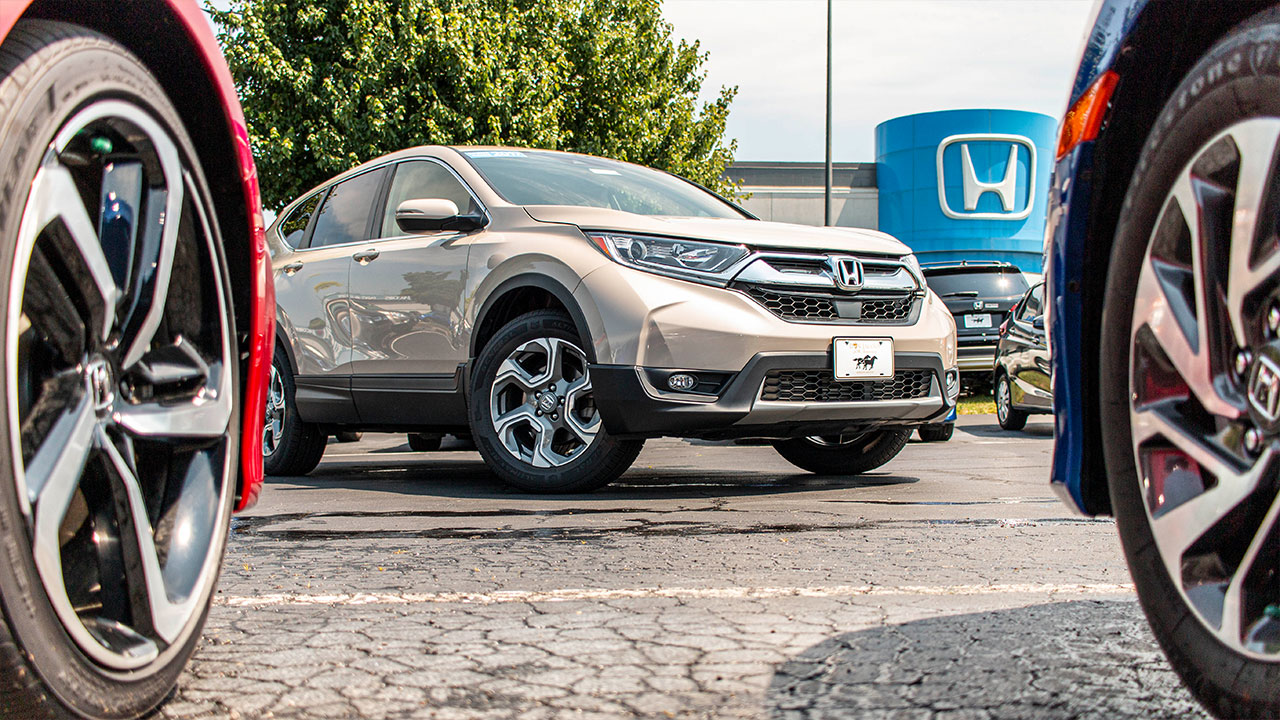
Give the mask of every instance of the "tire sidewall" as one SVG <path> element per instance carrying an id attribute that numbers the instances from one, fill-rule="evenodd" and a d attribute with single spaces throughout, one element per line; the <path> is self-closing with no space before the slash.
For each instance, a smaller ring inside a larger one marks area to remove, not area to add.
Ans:
<path id="1" fill-rule="evenodd" d="M 90 31 L 60 24 L 79 33 L 53 41 L 26 57 L 24 64 L 38 58 L 37 75 L 27 81 L 17 103 L 0 121 L 0 168 L 6 185 L 0 193 L 0 262 L 7 275 L 12 272 L 18 227 L 33 178 L 48 144 L 62 124 L 84 106 L 101 99 L 123 99 L 144 110 L 168 132 L 182 154 L 183 166 L 192 172 L 206 209 L 214 207 L 194 149 L 174 108 L 145 67 L 117 45 L 83 43 L 85 36 L 100 37 Z M 67 707 L 81 714 L 105 717 L 135 716 L 149 710 L 171 690 L 199 640 L 209 607 L 208 600 L 188 629 L 188 634 L 166 648 L 154 662 L 139 670 L 124 672 L 108 670 L 89 660 L 67 634 L 49 601 L 34 564 L 26 522 L 19 508 L 11 472 L 15 462 L 9 442 L 8 410 L 0 413 L 0 467 L 5 468 L 0 488 L 0 601 L 3 605 L 3 620 L 49 690 Z M 222 512 L 229 515 L 233 504 L 240 407 L 236 402 L 230 421 L 231 431 L 227 445 Z M 226 266 L 216 228 L 211 227 L 223 282 L 228 321 L 234 324 Z M 220 560 L 225 550 L 228 529 L 220 528 L 210 551 Z M 7 291 L 0 295 L 0 333 L 7 333 L 9 295 Z M 233 390 L 238 398 L 240 383 L 237 363 L 231 362 Z M 8 373 L 0 373 L 0 397 L 8 397 Z M 217 567 L 208 592 L 210 599 L 217 585 Z"/>
<path id="2" fill-rule="evenodd" d="M 491 402 L 492 386 L 499 367 L 520 345 L 537 338 L 554 338 L 569 341 L 583 350 L 587 363 L 591 363 L 590 348 L 585 345 L 572 319 L 566 314 L 553 311 L 540 311 L 517 317 L 497 332 L 479 353 L 472 379 L 469 400 L 469 416 L 473 440 L 486 463 L 508 482 L 522 489 L 538 492 L 574 491 L 597 487 L 608 482 L 592 482 L 592 477 L 608 464 L 608 457 L 617 451 L 618 441 L 601 428 L 589 447 L 564 466 L 549 468 L 535 468 L 515 458 L 498 439 L 492 423 Z"/>
<path id="3" fill-rule="evenodd" d="M 1103 432 L 1103 448 L 1118 531 L 1141 603 L 1156 636 L 1176 669 L 1200 700 L 1219 712 L 1238 713 L 1238 705 L 1219 705 L 1220 694 L 1234 688 L 1244 664 L 1265 668 L 1269 681 L 1252 689 L 1280 685 L 1280 664 L 1250 662 L 1219 641 L 1186 606 L 1179 591 L 1165 569 L 1151 534 L 1133 449 L 1129 410 L 1130 338 L 1137 281 L 1150 238 L 1169 191 L 1178 174 L 1211 139 L 1232 125 L 1251 117 L 1280 116 L 1280 15 L 1270 10 L 1243 25 L 1212 49 L 1179 85 L 1148 136 L 1123 205 L 1111 255 L 1101 323 L 1099 405 Z M 1231 701 L 1255 701 L 1246 688 Z M 1273 689 L 1270 704 L 1280 700 Z"/>

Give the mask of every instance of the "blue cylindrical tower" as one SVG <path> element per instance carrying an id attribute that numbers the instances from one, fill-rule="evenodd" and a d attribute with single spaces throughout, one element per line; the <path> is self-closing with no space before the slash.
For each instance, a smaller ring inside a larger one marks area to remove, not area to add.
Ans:
<path id="1" fill-rule="evenodd" d="M 998 260 L 1012 262 L 1025 272 L 1041 273 L 1048 182 L 1053 162 L 1056 119 L 1039 113 L 991 109 L 976 109 L 931 112 L 898 117 L 882 123 L 876 127 L 876 157 L 879 192 L 879 229 L 900 239 L 914 249 L 922 263 L 961 260 Z"/>

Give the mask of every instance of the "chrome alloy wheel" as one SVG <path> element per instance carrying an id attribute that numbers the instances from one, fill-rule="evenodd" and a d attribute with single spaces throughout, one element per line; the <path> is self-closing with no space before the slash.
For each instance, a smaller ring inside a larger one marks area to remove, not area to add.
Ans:
<path id="1" fill-rule="evenodd" d="M 601 428 L 601 421 L 595 407 L 586 356 L 583 350 L 571 342 L 557 338 L 538 338 L 521 344 L 499 365 L 490 395 L 492 425 L 502 446 L 513 456 L 525 463 L 540 468 L 563 466 L 576 458 L 591 445 Z"/>
<path id="2" fill-rule="evenodd" d="M 1280 502 L 1277 498 L 1280 451 L 1280 245 L 1277 234 L 1280 188 L 1275 162 L 1280 119 L 1252 119 L 1234 125 L 1205 144 L 1178 175 L 1163 204 L 1140 270 L 1133 308 L 1128 397 L 1134 455 L 1151 534 L 1168 575 L 1199 622 L 1224 645 L 1251 658 L 1280 663 Z"/>
<path id="3" fill-rule="evenodd" d="M 996 385 L 996 392 L 995 403 L 998 420 L 1002 425 L 1007 422 L 1011 405 L 1011 393 L 1009 380 L 1002 374 Z"/>
<path id="4" fill-rule="evenodd" d="M 265 415 L 263 431 L 262 448 L 264 457 L 269 457 L 276 451 L 282 438 L 284 430 L 285 409 L 284 384 L 280 374 L 274 363 L 270 367 L 270 371 L 268 392 L 265 404 Z"/>
<path id="5" fill-rule="evenodd" d="M 205 203 L 173 137 L 145 111 L 123 100 L 103 100 L 85 107 L 63 125 L 44 155 L 22 215 L 10 283 L 6 338 L 7 406 L 14 477 L 41 585 L 66 633 L 86 656 L 107 669 L 144 676 L 153 661 L 184 646 L 200 622 L 214 583 L 226 534 L 234 476 L 232 329 L 218 251 Z"/>

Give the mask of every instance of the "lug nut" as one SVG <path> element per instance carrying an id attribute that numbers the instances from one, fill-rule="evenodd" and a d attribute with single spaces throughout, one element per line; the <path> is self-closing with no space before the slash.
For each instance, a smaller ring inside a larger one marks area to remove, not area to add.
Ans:
<path id="1" fill-rule="evenodd" d="M 1238 376 L 1244 377 L 1247 373 L 1252 360 L 1252 354 L 1247 350 L 1238 350 L 1234 359 L 1234 370 Z"/>
<path id="2" fill-rule="evenodd" d="M 553 421 L 558 420 L 558 414 L 553 413 L 551 416 L 551 418 Z"/>
<path id="3" fill-rule="evenodd" d="M 1244 444 L 1246 449 L 1251 453 L 1257 453 L 1261 448 L 1263 440 L 1261 432 L 1256 428 L 1251 427 L 1244 433 Z"/>
<path id="4" fill-rule="evenodd" d="M 1280 305 L 1272 304 L 1267 313 L 1266 320 L 1269 333 L 1273 338 L 1280 334 Z"/>

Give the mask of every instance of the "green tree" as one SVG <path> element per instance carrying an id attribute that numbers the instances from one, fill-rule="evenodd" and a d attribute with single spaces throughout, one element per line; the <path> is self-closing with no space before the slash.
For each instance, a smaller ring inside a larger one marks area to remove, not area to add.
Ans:
<path id="1" fill-rule="evenodd" d="M 659 0 L 233 0 L 225 11 L 206 6 L 219 29 L 219 40 L 238 86 L 254 146 L 266 208 L 275 209 L 320 181 L 364 161 L 395 150 L 422 144 L 507 144 L 590 153 L 662 168 L 725 193 L 735 189 L 722 175 L 736 148 L 736 141 L 724 142 L 725 123 L 737 88 L 722 88 L 713 102 L 698 103 L 707 57 L 698 44 L 672 40 L 670 25 L 661 19 Z"/>

